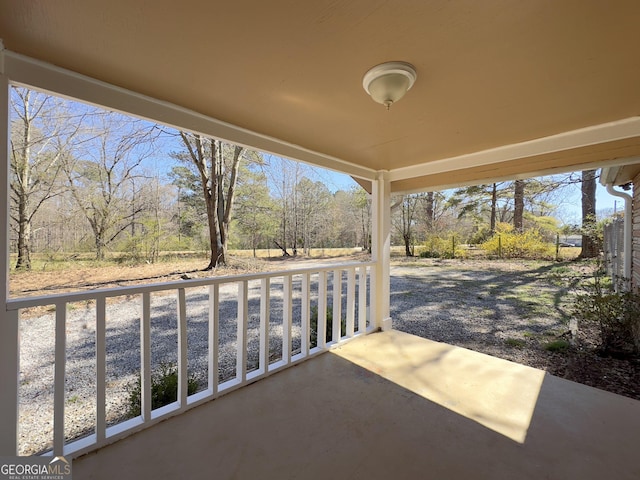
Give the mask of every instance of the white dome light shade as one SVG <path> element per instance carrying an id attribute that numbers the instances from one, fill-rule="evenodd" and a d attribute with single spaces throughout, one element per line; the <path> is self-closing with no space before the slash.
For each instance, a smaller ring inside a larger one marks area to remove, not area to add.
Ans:
<path id="1" fill-rule="evenodd" d="M 364 75 L 363 82 L 363 86 L 365 90 L 372 98 L 376 102 L 384 105 L 389 109 L 391 105 L 403 97 L 408 90 L 412 87 L 417 77 L 416 69 L 411 65 L 405 62 L 388 62 L 376 66 L 372 68 Z"/>

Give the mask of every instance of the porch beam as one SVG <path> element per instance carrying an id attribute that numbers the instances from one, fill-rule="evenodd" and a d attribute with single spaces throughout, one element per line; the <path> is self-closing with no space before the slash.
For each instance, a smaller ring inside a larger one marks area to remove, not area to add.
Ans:
<path id="1" fill-rule="evenodd" d="M 390 313 L 390 227 L 391 206 L 390 185 L 390 172 L 381 170 L 372 184 L 372 259 L 375 263 L 371 278 L 371 321 L 376 329 L 388 330 L 392 328 Z"/>

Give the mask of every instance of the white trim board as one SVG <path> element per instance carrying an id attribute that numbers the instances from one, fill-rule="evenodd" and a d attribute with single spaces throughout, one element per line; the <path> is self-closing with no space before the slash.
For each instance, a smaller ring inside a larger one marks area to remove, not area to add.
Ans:
<path id="1" fill-rule="evenodd" d="M 564 151 L 576 148 L 635 137 L 640 137 L 640 118 L 638 116 L 584 128 L 537 139 L 453 157 L 438 160 L 412 166 L 395 169 L 390 172 L 390 178 L 391 182 L 448 172 L 524 158 Z M 535 172 L 527 175 L 529 177 L 539 175 Z"/>
<path id="2" fill-rule="evenodd" d="M 524 174 L 516 175 L 486 178 L 472 181 L 460 182 L 454 182 L 421 188 L 394 190 L 393 182 L 391 185 L 392 195 L 404 195 L 416 193 L 421 193 L 429 191 L 440 191 L 477 185 L 497 183 L 521 179 L 525 180 L 531 178 L 543 176 L 569 173 L 580 170 L 613 168 L 640 163 L 640 157 L 630 157 L 628 158 L 616 159 L 585 163 L 580 165 L 580 169 L 574 166 L 553 168 L 532 171 Z M 456 171 L 450 171 L 453 177 Z"/>

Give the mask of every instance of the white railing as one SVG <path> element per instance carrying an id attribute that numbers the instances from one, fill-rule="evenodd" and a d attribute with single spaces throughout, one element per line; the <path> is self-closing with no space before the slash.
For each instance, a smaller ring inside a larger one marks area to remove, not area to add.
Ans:
<path id="1" fill-rule="evenodd" d="M 52 454 L 76 456 L 98 448 L 133 432 L 144 428 L 320 353 L 351 338 L 375 330 L 376 324 L 369 316 L 376 288 L 371 278 L 375 263 L 352 263 L 305 269 L 191 280 L 8 300 L 6 321 L 11 323 L 4 331 L 15 332 L 17 341 L 22 312 L 28 309 L 55 308 L 54 321 L 55 339 L 53 377 L 53 411 Z M 107 416 L 107 348 L 110 344 L 110 335 L 107 329 L 110 323 L 109 307 L 123 300 L 133 298 L 141 308 L 139 318 L 139 338 L 141 401 L 141 416 L 110 425 Z M 68 361 L 73 361 L 74 346 L 68 339 L 68 312 L 80 303 L 91 306 L 91 329 L 95 328 L 92 348 L 91 368 L 95 370 L 95 422 L 88 434 L 70 438 L 64 433 L 68 400 L 65 385 Z M 153 410 L 151 397 L 152 361 L 158 344 L 152 343 L 152 324 L 155 310 L 152 306 L 152 296 L 175 294 L 176 313 L 172 315 L 176 325 L 177 351 L 178 391 L 176 401 Z M 188 310 L 196 300 L 195 294 L 208 305 L 206 362 L 207 366 L 206 388 L 192 395 L 188 394 L 189 329 Z M 13 444 L 18 451 L 19 381 L 14 384 L 10 381 L 1 401 L 3 430 L 0 434 L 0 443 L 6 451 Z M 221 376 L 220 368 L 221 314 L 228 311 L 231 303 L 235 314 L 235 376 Z M 251 338 L 252 346 L 258 341 L 257 358 L 249 359 L 248 330 L 251 322 L 253 333 L 257 328 L 257 339 Z M 18 378 L 20 370 L 18 355 L 15 349 L 9 357 L 3 356 Z M 317 313 L 317 331 L 311 333 L 311 319 Z M 273 312 L 277 312 L 278 334 L 274 334 Z M 229 291 L 235 284 L 237 292 L 230 301 Z M 274 340 L 278 343 L 282 343 L 274 351 L 270 346 Z M 328 316 L 333 318 L 332 326 L 326 325 Z M 11 339 L 5 339 L 2 345 L 11 345 Z M 332 333 L 331 338 L 326 338 L 329 326 Z"/>

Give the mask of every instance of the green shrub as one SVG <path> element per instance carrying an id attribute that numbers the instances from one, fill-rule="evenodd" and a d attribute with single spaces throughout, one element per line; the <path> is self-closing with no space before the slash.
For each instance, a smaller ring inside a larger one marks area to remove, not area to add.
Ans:
<path id="1" fill-rule="evenodd" d="M 600 347 L 604 353 L 614 356 L 626 356 L 638 353 L 638 341 L 640 330 L 640 294 L 629 292 L 615 292 L 609 282 L 603 278 L 598 271 L 593 280 L 584 287 L 584 292 L 576 296 L 573 312 L 579 321 L 595 324 L 599 327 L 600 335 Z"/>
<path id="2" fill-rule="evenodd" d="M 530 229 L 523 232 L 515 232 L 510 224 L 499 224 L 495 235 L 480 246 L 490 255 L 494 255 L 503 258 L 544 259 L 553 259 L 555 255 L 555 250 L 553 244 L 545 242 L 537 229 Z"/>
<path id="3" fill-rule="evenodd" d="M 461 248 L 459 241 L 455 235 L 449 235 L 446 237 L 434 234 L 427 236 L 427 237 L 423 245 L 423 249 L 420 254 L 420 257 L 425 258 L 441 258 L 446 259 L 459 258 L 463 258 L 467 256 L 467 253 L 465 249 Z"/>
<path id="4" fill-rule="evenodd" d="M 311 306 L 310 313 L 310 345 L 312 348 L 318 345 L 317 337 L 318 327 L 318 310 L 317 306 Z M 331 306 L 327 306 L 326 312 L 326 342 L 329 342 L 333 340 L 333 310 Z M 346 335 L 346 318 L 341 318 L 341 332 L 340 336 Z"/>
<path id="5" fill-rule="evenodd" d="M 178 386 L 178 373 L 177 366 L 173 363 L 161 363 L 158 371 L 151 374 L 151 389 L 152 409 L 156 409 L 169 404 L 177 400 Z M 127 386 L 128 395 L 127 418 L 132 418 L 141 415 L 141 396 L 142 388 L 140 375 L 138 379 Z M 199 383 L 193 375 L 190 375 L 188 379 L 188 395 L 196 393 Z"/>

